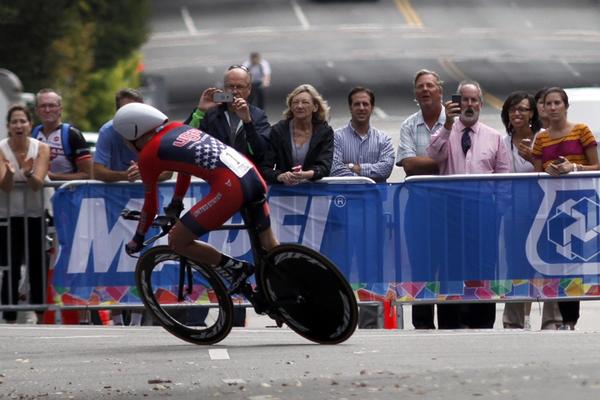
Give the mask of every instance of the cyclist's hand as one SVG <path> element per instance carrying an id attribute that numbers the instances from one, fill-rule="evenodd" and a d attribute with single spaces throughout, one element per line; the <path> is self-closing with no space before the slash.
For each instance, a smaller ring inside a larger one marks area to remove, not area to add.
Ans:
<path id="1" fill-rule="evenodd" d="M 132 240 L 127 243 L 125 247 L 125 250 L 128 255 L 132 255 L 139 252 L 143 249 L 143 245 L 144 235 L 141 234 L 136 232 L 136 233 L 132 239 Z"/>
<path id="2" fill-rule="evenodd" d="M 184 208 L 182 201 L 180 200 L 172 199 L 168 206 L 164 208 L 164 210 L 165 214 L 171 218 L 178 219 L 180 215 Z"/>
<path id="3" fill-rule="evenodd" d="M 126 252 L 128 255 L 132 255 L 137 253 L 140 252 L 143 247 L 143 246 L 133 241 L 128 242 L 125 247 Z"/>

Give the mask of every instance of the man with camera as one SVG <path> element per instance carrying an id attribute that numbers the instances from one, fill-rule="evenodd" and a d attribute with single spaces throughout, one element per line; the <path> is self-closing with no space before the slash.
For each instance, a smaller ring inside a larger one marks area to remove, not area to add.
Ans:
<path id="1" fill-rule="evenodd" d="M 251 92 L 251 77 L 247 69 L 242 66 L 230 66 L 224 74 L 224 89 L 210 88 L 203 91 L 200 97 L 198 106 L 184 123 L 200 129 L 240 152 L 252 160 L 255 165 L 260 165 L 260 162 L 266 151 L 270 125 L 264 111 L 248 103 L 247 99 Z"/>
<path id="2" fill-rule="evenodd" d="M 506 173 L 510 172 L 511 161 L 501 133 L 478 121 L 483 102 L 482 92 L 479 84 L 474 81 L 462 81 L 458 87 L 457 94 L 452 96 L 452 100 L 444 103 L 446 117 L 444 125 L 431 137 L 427 152 L 428 156 L 436 161 L 441 174 L 449 175 L 460 174 L 479 174 Z M 495 317 L 495 303 L 447 304 L 443 312 L 450 316 L 456 317 L 455 326 L 463 328 L 493 328 Z M 438 308 L 438 317 L 442 310 Z"/>

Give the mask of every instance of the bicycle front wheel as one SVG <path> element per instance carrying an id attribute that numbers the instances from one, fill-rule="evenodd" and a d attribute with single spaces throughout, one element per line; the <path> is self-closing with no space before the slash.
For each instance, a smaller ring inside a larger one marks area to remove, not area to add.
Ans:
<path id="1" fill-rule="evenodd" d="M 276 247 L 267 254 L 265 262 L 257 273 L 261 289 L 267 299 L 289 327 L 302 336 L 312 341 L 323 344 L 335 344 L 343 342 L 351 336 L 356 329 L 358 318 L 358 309 L 356 299 L 352 290 L 346 279 L 330 260 L 312 249 L 297 244 L 285 244 Z"/>
<path id="2" fill-rule="evenodd" d="M 204 345 L 213 344 L 222 340 L 229 334 L 233 325 L 233 304 L 221 280 L 211 267 L 194 263 L 176 254 L 167 246 L 156 246 L 143 254 L 136 265 L 136 283 L 141 298 L 144 304 L 161 326 L 174 335 L 183 340 L 196 344 Z"/>

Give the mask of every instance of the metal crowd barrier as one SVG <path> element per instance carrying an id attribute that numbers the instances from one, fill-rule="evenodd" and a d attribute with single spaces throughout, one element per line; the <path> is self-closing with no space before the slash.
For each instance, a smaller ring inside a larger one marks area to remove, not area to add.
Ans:
<path id="1" fill-rule="evenodd" d="M 111 304 L 89 305 L 57 305 L 52 303 L 40 304 L 0 304 L 0 312 L 13 311 L 34 311 L 38 312 L 49 311 L 80 311 L 103 310 L 143 310 L 144 306 L 140 304 Z M 10 197 L 0 190 L 0 199 L 4 194 L 8 200 L 6 215 L 0 215 L 0 229 L 6 229 L 8 234 L 2 239 L 7 247 L 6 264 L 0 264 L 0 277 L 5 272 L 4 278 L 10 281 L 12 273 L 10 269 L 11 262 L 10 243 L 16 238 L 11 238 L 10 231 L 10 218 L 6 218 L 10 215 Z M 41 196 L 41 204 L 45 204 L 46 188 L 67 188 L 89 183 L 100 184 L 104 182 L 92 180 L 76 180 L 74 181 L 56 181 L 46 182 L 43 189 L 35 194 Z M 314 183 L 322 184 L 376 184 L 371 178 L 357 176 L 355 177 L 326 177 Z M 48 255 L 50 248 L 43 248 L 42 252 L 43 284 L 43 298 L 47 299 L 47 276 L 50 266 L 51 257 Z M 54 234 L 54 229 L 45 223 L 45 210 L 39 210 L 42 217 L 42 240 L 44 244 L 49 235 Z M 25 266 L 28 262 L 27 225 L 23 241 L 25 248 Z M 128 185 L 132 183 L 123 181 L 121 182 L 110 182 L 111 185 Z M 382 303 L 374 301 L 375 302 L 360 302 L 361 305 L 377 305 Z M 239 307 L 251 307 L 250 303 L 235 305 Z M 9 283 L 9 299 L 12 299 L 12 287 Z M 15 183 L 15 187 L 25 186 L 26 183 Z M 175 183 L 176 179 L 172 179 L 161 183 Z"/>

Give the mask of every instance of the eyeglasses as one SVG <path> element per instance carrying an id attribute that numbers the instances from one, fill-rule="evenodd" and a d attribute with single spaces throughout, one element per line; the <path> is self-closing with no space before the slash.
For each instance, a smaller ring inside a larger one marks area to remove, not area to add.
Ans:
<path id="1" fill-rule="evenodd" d="M 510 114 L 514 114 L 514 113 L 518 112 L 521 114 L 523 114 L 531 111 L 531 108 L 521 107 L 514 108 L 516 107 L 512 107 L 508 110 Z"/>
<path id="2" fill-rule="evenodd" d="M 228 71 L 239 68 L 240 69 L 244 70 L 245 72 L 249 72 L 249 70 L 246 66 L 242 65 L 232 65 L 228 67 L 227 71 Z"/>
<path id="3" fill-rule="evenodd" d="M 45 104 L 40 104 L 36 106 L 40 109 L 50 109 L 50 110 L 59 108 L 60 106 L 60 104 L 52 103 L 43 103 Z"/>
<path id="4" fill-rule="evenodd" d="M 250 86 L 248 85 L 237 85 L 225 84 L 224 87 L 227 90 L 244 90 L 248 88 Z"/>

